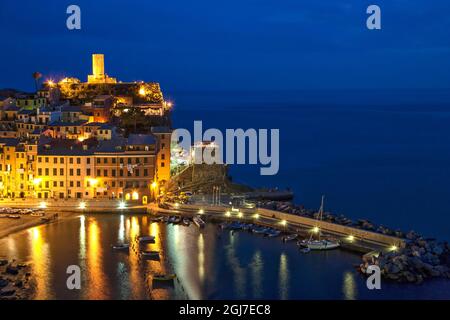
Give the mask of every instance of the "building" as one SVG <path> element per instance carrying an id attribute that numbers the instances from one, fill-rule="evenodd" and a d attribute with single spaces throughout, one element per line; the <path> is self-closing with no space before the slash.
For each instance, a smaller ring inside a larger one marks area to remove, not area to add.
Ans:
<path id="1" fill-rule="evenodd" d="M 133 135 L 128 138 L 120 138 L 113 140 L 98 141 L 94 139 L 81 142 L 68 140 L 48 139 L 39 145 L 37 156 L 35 180 L 36 184 L 35 193 L 37 198 L 74 198 L 78 199 L 109 198 L 115 198 L 129 200 L 139 200 L 145 202 L 149 201 L 151 196 L 151 185 L 154 181 L 155 171 L 156 141 L 152 135 Z"/>
<path id="2" fill-rule="evenodd" d="M 92 57 L 92 75 L 88 75 L 88 83 L 115 83 L 117 82 L 115 78 L 112 78 L 105 74 L 104 65 L 104 55 L 102 54 L 93 54 Z"/>
<path id="3" fill-rule="evenodd" d="M 0 197 L 18 197 L 22 198 L 27 197 L 32 197 L 34 193 L 34 178 L 35 162 L 37 150 L 37 145 L 35 142 L 23 143 L 19 139 L 5 138 L 0 138 Z"/>
<path id="4" fill-rule="evenodd" d="M 158 151 L 157 156 L 157 166 L 156 179 L 159 185 L 162 185 L 166 182 L 170 180 L 170 175 L 171 151 L 171 137 L 172 129 L 168 127 L 152 127 L 151 130 L 152 134 L 157 138 Z"/>

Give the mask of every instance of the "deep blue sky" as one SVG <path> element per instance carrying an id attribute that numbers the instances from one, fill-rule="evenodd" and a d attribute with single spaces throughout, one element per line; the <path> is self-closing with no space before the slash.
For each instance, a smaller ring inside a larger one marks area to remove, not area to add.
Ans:
<path id="1" fill-rule="evenodd" d="M 375 88 L 450 88 L 450 4 L 448 0 L 376 0 L 370 1 L 348 0 L 187 0 L 70 1 L 2 0 L 0 4 L 1 63 L 0 88 L 13 87 L 28 90 L 33 89 L 32 71 L 39 71 L 54 78 L 70 75 L 85 80 L 91 68 L 90 53 L 99 52 L 106 54 L 106 73 L 125 81 L 136 80 L 159 81 L 165 90 L 231 90 Z M 369 4 L 378 4 L 382 10 L 382 31 L 370 31 L 365 28 L 366 9 Z M 69 31 L 66 27 L 66 7 L 71 4 L 80 5 L 82 12 L 82 31 Z"/>

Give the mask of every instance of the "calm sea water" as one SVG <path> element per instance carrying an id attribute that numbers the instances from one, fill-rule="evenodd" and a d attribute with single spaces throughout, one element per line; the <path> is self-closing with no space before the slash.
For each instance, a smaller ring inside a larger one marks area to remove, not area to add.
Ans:
<path id="1" fill-rule="evenodd" d="M 300 253 L 295 243 L 284 243 L 279 239 L 271 239 L 245 232 L 219 231 L 216 225 L 208 224 L 204 230 L 200 230 L 193 225 L 189 227 L 151 223 L 147 216 L 139 215 L 96 214 L 83 216 L 49 225 L 35 227 L 0 240 L 0 256 L 32 262 L 36 276 L 36 299 L 255 299 L 450 299 L 450 287 L 447 282 L 433 281 L 420 286 L 382 283 L 382 291 L 369 291 L 365 285 L 365 279 L 354 270 L 352 265 L 360 261 L 360 256 L 341 250 L 304 254 Z M 156 243 L 148 245 L 145 249 L 161 251 L 161 261 L 139 260 L 139 248 L 133 240 L 137 235 L 146 235 L 151 234 L 156 236 Z M 173 288 L 153 288 L 147 280 L 149 275 L 161 272 L 175 272 L 178 278 Z M 66 268 L 70 265 L 80 265 L 82 272 L 81 290 L 68 290 L 66 286 Z M 113 251 L 110 246 L 118 242 L 129 242 L 133 244 L 129 253 Z"/>
<path id="2" fill-rule="evenodd" d="M 175 101 L 174 126 L 192 129 L 194 120 L 203 120 L 203 128 L 280 128 L 280 169 L 278 175 L 267 177 L 259 176 L 259 167 L 252 166 L 234 165 L 231 170 L 234 180 L 254 186 L 292 188 L 296 193 L 295 202 L 304 204 L 309 208 L 318 208 L 321 194 L 326 194 L 326 209 L 336 213 L 342 213 L 352 218 L 367 218 L 378 224 L 407 231 L 413 229 L 427 236 L 450 241 L 450 91 L 442 90 L 415 91 L 395 90 L 379 92 L 370 91 L 286 92 L 202 92 L 191 93 L 179 92 L 167 95 Z"/>

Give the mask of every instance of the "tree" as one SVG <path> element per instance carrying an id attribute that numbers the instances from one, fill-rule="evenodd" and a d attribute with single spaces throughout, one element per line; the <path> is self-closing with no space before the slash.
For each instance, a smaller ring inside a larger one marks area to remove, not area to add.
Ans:
<path id="1" fill-rule="evenodd" d="M 35 81 L 36 91 L 38 91 L 38 81 L 42 76 L 42 74 L 38 72 L 34 72 L 32 75 Z"/>

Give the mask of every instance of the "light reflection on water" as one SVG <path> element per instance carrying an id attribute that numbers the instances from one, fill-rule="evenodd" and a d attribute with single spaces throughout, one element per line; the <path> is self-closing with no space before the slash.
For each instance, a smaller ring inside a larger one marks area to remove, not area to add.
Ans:
<path id="1" fill-rule="evenodd" d="M 32 262 L 36 276 L 36 299 L 243 299 L 309 299 L 432 298 L 434 293 L 442 297 L 448 297 L 448 288 L 440 285 L 421 286 L 418 290 L 406 291 L 396 286 L 383 285 L 382 294 L 368 291 L 365 286 L 365 280 L 352 269 L 352 264 L 360 261 L 359 256 L 340 250 L 323 253 L 300 254 L 295 243 L 283 243 L 278 239 L 271 239 L 245 232 L 219 231 L 216 225 L 209 224 L 201 231 L 193 225 L 189 227 L 152 222 L 147 217 L 140 215 L 87 215 L 45 226 L 39 226 L 0 240 L 0 257 L 14 258 L 19 260 Z M 82 269 L 82 290 L 69 291 L 66 286 L 66 267 L 77 263 Z M 152 274 L 173 272 L 178 275 L 174 287 L 153 287 L 149 278 Z M 139 255 L 141 249 L 160 251 L 160 260 L 142 260 Z M 138 235 L 156 235 L 155 243 L 141 246 L 134 240 Z M 118 252 L 111 250 L 111 245 L 119 242 L 131 243 L 130 252 Z"/>

